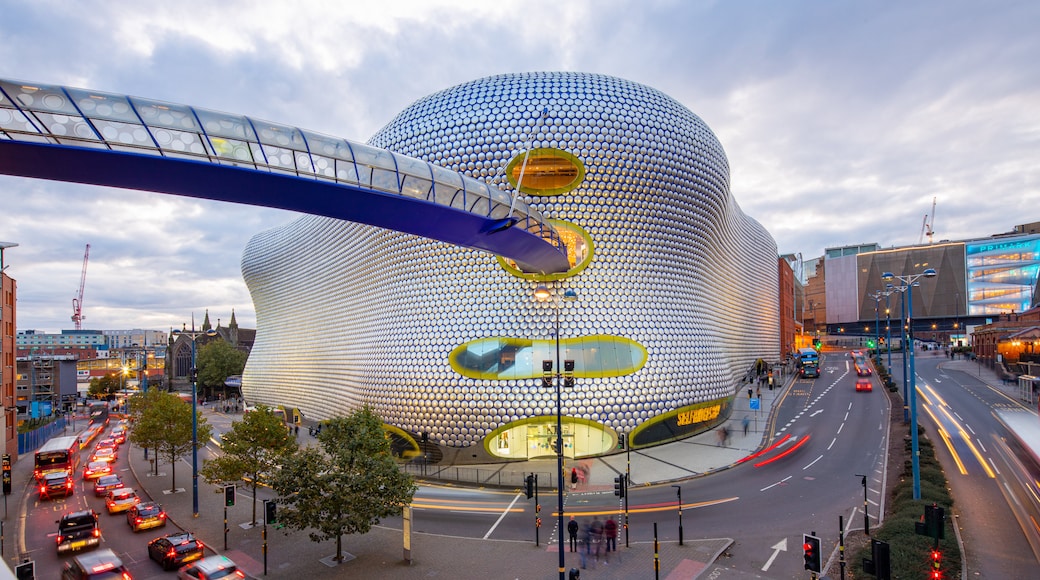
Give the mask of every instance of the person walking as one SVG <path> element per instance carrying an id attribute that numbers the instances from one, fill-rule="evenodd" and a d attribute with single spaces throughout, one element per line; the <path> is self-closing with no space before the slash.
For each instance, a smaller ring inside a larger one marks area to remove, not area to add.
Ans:
<path id="1" fill-rule="evenodd" d="M 573 515 L 571 515 L 567 527 L 569 538 L 570 551 L 573 553 L 577 551 L 577 545 L 579 526 Z"/>
<path id="2" fill-rule="evenodd" d="M 604 524 L 603 532 L 605 543 L 605 552 L 608 553 L 607 557 L 607 561 L 609 561 L 609 552 L 616 551 L 616 539 L 618 531 L 617 522 L 611 517 L 609 517 Z"/>
<path id="3" fill-rule="evenodd" d="M 583 545 L 579 551 L 581 562 L 581 568 L 586 570 L 588 557 L 591 555 L 591 546 L 592 542 L 591 537 L 591 525 L 587 522 L 581 527 L 581 543 Z"/>
<path id="4" fill-rule="evenodd" d="M 593 548 L 592 553 L 598 563 L 600 556 L 602 550 L 603 530 L 603 524 L 596 515 L 591 525 L 590 536 Z"/>
<path id="5" fill-rule="evenodd" d="M 746 436 L 748 435 L 750 420 L 748 415 L 745 415 L 742 420 L 742 424 L 745 437 Z"/>

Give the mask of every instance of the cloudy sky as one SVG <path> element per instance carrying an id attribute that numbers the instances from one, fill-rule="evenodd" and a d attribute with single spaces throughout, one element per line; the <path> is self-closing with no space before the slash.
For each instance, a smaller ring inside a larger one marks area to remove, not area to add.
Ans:
<path id="1" fill-rule="evenodd" d="M 499 73 L 552 70 L 603 73 L 646 84 L 673 96 L 708 123 L 728 152 L 732 191 L 744 211 L 767 226 L 782 252 L 818 257 L 825 247 L 872 242 L 888 247 L 917 243 L 935 199 L 934 240 L 982 237 L 1040 219 L 1040 2 L 946 0 L 896 1 L 499 0 L 493 1 L 181 1 L 177 2 L 0 0 L 0 78 L 75 86 L 234 112 L 363 142 L 412 101 L 455 84 Z M 242 327 L 255 325 L 254 309 L 240 272 L 241 253 L 251 235 L 295 218 L 287 212 L 140 192 L 0 176 L 0 241 L 20 244 L 4 253 L 7 273 L 18 281 L 18 330 L 58 331 L 69 328 L 86 245 L 91 244 L 84 299 L 85 329 L 169 328 L 205 314 L 226 323 L 233 308 Z"/>

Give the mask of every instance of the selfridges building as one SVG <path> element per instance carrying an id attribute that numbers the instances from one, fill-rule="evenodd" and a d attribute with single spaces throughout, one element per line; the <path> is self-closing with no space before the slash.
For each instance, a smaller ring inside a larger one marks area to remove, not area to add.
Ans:
<path id="1" fill-rule="evenodd" d="M 779 359 L 777 245 L 762 225 L 742 212 L 729 190 L 729 167 L 722 145 L 704 122 L 677 101 L 650 87 L 608 76 L 576 73 L 530 73 L 494 76 L 452 87 L 415 102 L 376 134 L 370 144 L 438 164 L 514 193 L 548 218 L 566 240 L 572 268 L 564 274 L 544 275 L 525 271 L 503 258 L 426 239 L 328 218 L 308 216 L 255 236 L 245 250 L 242 269 L 257 311 L 257 338 L 242 379 L 246 401 L 298 408 L 310 421 L 331 418 L 368 404 L 384 419 L 400 450 L 417 449 L 425 439 L 427 456 L 445 463 L 554 456 L 557 379 L 561 383 L 564 454 L 569 457 L 595 456 L 615 451 L 623 434 L 631 447 L 649 446 L 713 428 L 727 416 L 743 376 L 757 359 Z"/>

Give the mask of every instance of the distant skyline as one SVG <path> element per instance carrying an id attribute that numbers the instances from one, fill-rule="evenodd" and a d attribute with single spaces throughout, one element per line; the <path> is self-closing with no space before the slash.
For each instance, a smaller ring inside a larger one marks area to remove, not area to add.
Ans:
<path id="1" fill-rule="evenodd" d="M 730 165 L 731 191 L 743 211 L 763 224 L 777 241 L 779 253 L 818 258 L 826 247 L 871 243 L 887 247 L 917 244 L 934 199 L 934 242 L 984 237 L 1040 220 L 1040 117 L 1035 112 L 1040 95 L 1039 3 L 1023 1 L 827 2 L 620 0 L 566 2 L 392 1 L 372 5 L 332 2 L 183 2 L 159 5 L 118 0 L 104 3 L 0 0 L 0 78 L 66 85 L 157 99 L 251 116 L 363 142 L 409 104 L 432 93 L 477 78 L 506 72 L 568 70 L 609 74 L 660 89 L 706 121 L 725 148 Z M 18 284 L 18 329 L 52 333 L 72 328 L 72 300 L 78 289 L 85 245 L 91 245 L 83 303 L 84 329 L 169 329 L 205 316 L 226 325 L 234 309 L 240 327 L 256 328 L 255 312 L 240 271 L 241 252 L 252 235 L 295 219 L 295 213 L 149 193 L 0 176 L 0 241 L 20 244 L 4 251 L 5 270 Z"/>

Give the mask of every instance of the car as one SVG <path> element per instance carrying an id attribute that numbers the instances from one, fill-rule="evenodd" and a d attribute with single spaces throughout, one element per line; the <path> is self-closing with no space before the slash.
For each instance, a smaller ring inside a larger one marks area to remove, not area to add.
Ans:
<path id="1" fill-rule="evenodd" d="M 66 471 L 48 473 L 41 479 L 39 490 L 39 498 L 41 501 L 45 499 L 52 499 L 57 496 L 66 497 L 74 494 L 74 481 L 71 475 Z"/>
<path id="2" fill-rule="evenodd" d="M 106 499 L 106 506 L 110 514 L 123 512 L 138 504 L 140 499 L 133 489 L 124 487 L 110 490 Z"/>
<path id="3" fill-rule="evenodd" d="M 79 555 L 64 564 L 61 576 L 62 580 L 133 580 L 129 571 L 111 549 L 106 548 L 87 554 Z"/>
<path id="4" fill-rule="evenodd" d="M 807 364 L 802 366 L 800 373 L 803 378 L 818 378 L 820 375 L 819 365 Z"/>
<path id="5" fill-rule="evenodd" d="M 117 458 L 117 454 L 114 448 L 101 448 L 95 450 L 92 455 L 90 460 L 91 462 L 100 461 L 114 462 Z"/>
<path id="6" fill-rule="evenodd" d="M 111 436 L 115 441 L 119 445 L 125 443 L 126 439 L 127 432 L 125 427 L 117 426 L 113 431 Z"/>
<path id="7" fill-rule="evenodd" d="M 110 436 L 100 440 L 96 445 L 95 449 L 99 449 L 108 448 L 116 449 L 118 446 L 116 439 Z"/>
<path id="8" fill-rule="evenodd" d="M 89 509 L 64 514 L 58 522 L 58 532 L 56 536 L 58 554 L 90 547 L 97 547 L 100 543 L 101 536 L 98 521 L 97 513 Z"/>
<path id="9" fill-rule="evenodd" d="M 95 481 L 94 491 L 96 497 L 106 497 L 111 490 L 125 487 L 119 475 L 111 474 L 113 475 L 106 475 L 99 478 Z"/>
<path id="10" fill-rule="evenodd" d="M 203 558 L 205 547 L 202 541 L 197 539 L 191 532 L 177 532 L 153 539 L 148 544 L 148 553 L 150 558 L 160 564 L 164 570 L 172 570 L 184 564 Z"/>
<path id="11" fill-rule="evenodd" d="M 84 468 L 83 475 L 84 481 L 99 478 L 102 476 L 112 474 L 112 467 L 111 462 L 103 461 L 92 461 Z"/>
<path id="12" fill-rule="evenodd" d="M 861 377 L 856 379 L 855 390 L 858 392 L 862 391 L 871 392 L 872 390 L 872 383 L 871 379 L 865 377 Z"/>
<path id="13" fill-rule="evenodd" d="M 232 580 L 246 578 L 245 573 L 230 559 L 222 555 L 215 555 L 203 558 L 195 562 L 181 567 L 178 572 L 178 578 L 182 580 L 217 580 L 221 579 Z"/>
<path id="14" fill-rule="evenodd" d="M 134 532 L 155 527 L 165 527 L 167 520 L 167 514 L 157 502 L 142 502 L 130 508 L 127 512 L 127 521 L 131 528 Z"/>

